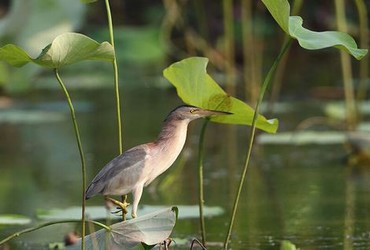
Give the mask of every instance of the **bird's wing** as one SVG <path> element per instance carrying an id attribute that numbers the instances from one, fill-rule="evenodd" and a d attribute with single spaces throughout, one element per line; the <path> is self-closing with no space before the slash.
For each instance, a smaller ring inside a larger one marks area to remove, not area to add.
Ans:
<path id="1" fill-rule="evenodd" d="M 88 187 L 86 191 L 86 199 L 87 199 L 99 193 L 101 193 L 109 182 L 111 180 L 116 176 L 120 174 L 124 171 L 127 172 L 132 171 L 132 173 L 139 173 L 144 166 L 144 162 L 147 154 L 146 145 L 139 145 L 129 150 L 118 156 L 104 166 L 102 170 L 97 174 Z"/>

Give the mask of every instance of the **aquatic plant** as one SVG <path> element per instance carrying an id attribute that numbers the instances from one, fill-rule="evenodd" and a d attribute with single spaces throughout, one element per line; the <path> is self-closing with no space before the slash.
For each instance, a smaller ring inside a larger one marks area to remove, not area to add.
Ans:
<path id="1" fill-rule="evenodd" d="M 43 48 L 39 56 L 34 58 L 21 48 L 13 44 L 8 44 L 0 48 L 0 60 L 16 67 L 21 67 L 29 63 L 33 63 L 43 67 L 53 69 L 55 77 L 60 85 L 69 106 L 81 162 L 82 182 L 82 200 L 81 231 L 82 237 L 81 244 L 77 247 L 85 250 L 85 241 L 92 246 L 87 249 L 94 247 L 92 242 L 95 236 L 88 236 L 85 240 L 86 228 L 86 222 L 85 213 L 86 203 L 85 199 L 86 179 L 86 165 L 79 127 L 71 97 L 60 75 L 60 69 L 66 66 L 86 60 L 94 60 L 112 62 L 114 73 L 114 83 L 116 103 L 118 131 L 118 145 L 119 153 L 122 153 L 122 133 L 120 103 L 118 76 L 118 67 L 115 55 L 113 28 L 112 20 L 110 10 L 109 1 L 105 0 L 108 19 L 111 43 L 105 42 L 100 43 L 82 34 L 76 33 L 64 33 L 55 38 L 52 43 Z M 138 219 L 134 219 L 127 222 L 125 220 L 125 213 L 122 213 L 124 222 L 115 224 L 109 227 L 103 224 L 96 222 L 92 222 L 103 227 L 107 230 L 112 233 L 111 243 L 118 243 L 118 246 L 125 248 L 135 246 L 140 243 L 152 245 L 160 242 L 168 237 L 176 221 L 177 215 L 177 208 L 174 207 L 164 213 L 164 221 L 155 220 L 161 213 L 155 213 L 149 214 Z M 31 232 L 47 226 L 63 223 L 75 222 L 77 221 L 63 220 L 61 221 L 46 223 L 20 231 L 0 241 L 1 245 L 9 240 L 24 233 Z M 135 227 L 139 227 L 143 220 L 146 223 L 143 229 L 138 231 L 136 235 L 128 234 L 126 230 L 131 230 L 126 224 L 130 224 Z M 131 239 L 127 241 L 125 237 L 129 237 L 137 238 L 138 235 L 148 235 L 147 238 L 138 239 L 134 243 Z M 91 0 L 84 0 L 83 2 L 87 3 L 96 2 Z M 97 232 L 96 235 L 105 235 L 104 232 Z M 158 233 L 150 233 L 151 228 Z"/>
<path id="2" fill-rule="evenodd" d="M 229 224 L 224 243 L 224 249 L 227 249 L 230 239 L 241 194 L 245 180 L 251 156 L 254 140 L 256 128 L 259 128 L 268 132 L 276 132 L 277 126 L 277 120 L 272 121 L 268 121 L 258 113 L 265 94 L 272 80 L 277 67 L 293 40 L 297 40 L 300 46 L 305 49 L 312 50 L 316 50 L 331 47 L 336 47 L 348 53 L 360 61 L 367 53 L 367 49 L 359 49 L 356 43 L 352 37 L 346 33 L 335 31 L 316 32 L 302 27 L 303 19 L 299 16 L 290 16 L 290 6 L 288 1 L 284 0 L 262 0 L 262 1 L 282 30 L 290 37 L 285 43 L 266 76 L 260 90 L 255 109 L 250 108 L 247 104 L 228 95 L 222 90 L 206 72 L 205 69 L 208 61 L 204 58 L 192 58 L 181 61 L 172 65 L 164 71 L 164 76 L 177 88 L 177 92 L 179 96 L 184 102 L 198 106 L 211 109 L 219 109 L 234 113 L 234 116 L 222 117 L 212 119 L 213 121 L 238 124 L 246 124 L 251 126 L 250 134 L 244 167 L 242 172 L 234 202 Z M 204 154 L 202 148 L 206 126 L 208 121 L 206 121 L 203 126 L 200 139 L 199 156 L 199 194 L 200 220 L 202 235 L 202 242 L 205 246 L 205 231 L 204 220 L 202 217 L 202 207 L 204 202 L 204 198 L 202 184 L 203 175 L 202 171 Z M 273 128 L 272 130 L 265 129 L 268 127 Z"/>

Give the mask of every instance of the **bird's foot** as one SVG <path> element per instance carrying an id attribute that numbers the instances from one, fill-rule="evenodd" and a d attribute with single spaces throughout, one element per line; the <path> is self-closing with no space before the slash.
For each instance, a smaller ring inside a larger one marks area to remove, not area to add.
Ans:
<path id="1" fill-rule="evenodd" d="M 131 216 L 133 217 L 131 218 L 136 218 L 137 216 L 138 215 L 134 212 L 132 212 Z"/>
<path id="2" fill-rule="evenodd" d="M 161 247 L 163 245 L 165 250 L 171 249 L 170 248 L 170 246 L 173 240 L 170 238 L 168 238 L 165 240 L 161 243 L 160 242 Z"/>
<path id="3" fill-rule="evenodd" d="M 130 204 L 125 201 L 121 202 L 109 197 L 105 197 L 106 201 L 110 202 L 117 206 L 118 211 L 111 212 L 115 214 L 121 211 L 122 211 L 122 215 L 124 219 L 125 217 L 125 216 L 128 212 L 127 208 Z"/>

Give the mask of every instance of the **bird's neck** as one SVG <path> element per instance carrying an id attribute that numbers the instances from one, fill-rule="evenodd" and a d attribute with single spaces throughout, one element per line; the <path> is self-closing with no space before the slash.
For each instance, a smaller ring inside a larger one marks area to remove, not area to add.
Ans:
<path id="1" fill-rule="evenodd" d="M 186 138 L 187 130 L 188 125 L 190 121 L 188 120 L 166 120 L 158 137 L 157 142 L 165 141 L 170 140 L 176 140 L 180 138 Z"/>

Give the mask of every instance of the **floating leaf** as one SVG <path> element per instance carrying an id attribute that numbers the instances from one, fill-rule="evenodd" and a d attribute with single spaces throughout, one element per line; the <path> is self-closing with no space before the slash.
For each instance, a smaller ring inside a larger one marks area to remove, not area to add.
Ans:
<path id="1" fill-rule="evenodd" d="M 206 71 L 208 60 L 207 58 L 197 57 L 192 57 L 173 64 L 164 70 L 163 74 L 176 88 L 179 97 L 186 103 L 207 109 L 211 109 L 232 112 L 233 115 L 214 117 L 210 120 L 217 122 L 235 124 L 251 125 L 254 113 L 253 109 L 245 103 L 235 98 L 228 95 L 211 77 Z M 259 114 L 256 126 L 260 129 L 272 133 L 276 132 L 278 125 L 277 119 L 269 120 Z"/>
<path id="2" fill-rule="evenodd" d="M 107 42 L 100 43 L 82 34 L 76 33 L 65 33 L 55 38 L 53 42 L 44 48 L 39 56 L 33 60 L 24 50 L 12 44 L 4 45 L 0 50 L 0 60 L 4 61 L 15 67 L 21 67 L 30 62 L 36 63 L 41 66 L 52 68 L 57 68 L 86 60 L 91 60 L 112 61 L 114 58 L 114 51 L 112 46 Z"/>
<path id="3" fill-rule="evenodd" d="M 359 123 L 356 129 L 356 130 L 366 132 L 370 132 L 370 122 L 362 122 L 360 123 Z"/>
<path id="4" fill-rule="evenodd" d="M 1 214 L 0 217 L 0 225 L 25 225 L 31 223 L 31 219 L 25 216 L 16 214 Z"/>
<path id="5" fill-rule="evenodd" d="M 109 249 L 134 249 L 143 243 L 148 246 L 153 246 L 166 240 L 170 235 L 176 222 L 178 210 L 175 206 L 170 208 L 164 209 L 156 212 L 118 223 L 112 225 L 108 237 L 107 236 L 105 228 L 98 231 L 85 237 L 85 245 L 87 250 L 98 249 L 106 249 L 107 244 L 109 245 Z M 67 248 L 68 250 L 81 249 L 81 241 L 73 246 Z"/>
<path id="6" fill-rule="evenodd" d="M 39 209 L 37 212 L 37 219 L 52 221 L 57 220 L 68 220 L 75 219 L 77 220 L 81 218 L 81 208 L 77 206 L 61 209 L 57 209 L 45 210 Z M 103 206 L 86 206 L 86 213 L 89 219 L 96 220 L 105 219 L 107 215 L 107 209 Z M 199 218 L 199 207 L 195 205 L 181 205 L 177 207 L 182 211 L 178 219 Z M 145 205 L 139 207 L 138 212 L 139 216 L 155 212 L 155 211 L 162 210 L 166 207 L 163 206 Z M 204 216 L 208 217 L 212 217 L 221 215 L 225 212 L 221 207 L 211 206 L 213 207 L 205 206 L 204 211 Z M 117 215 L 117 218 L 121 218 L 121 216 Z M 130 218 L 130 214 L 126 216 Z"/>
<path id="7" fill-rule="evenodd" d="M 262 144 L 268 144 L 289 145 L 299 145 L 318 144 L 322 145 L 333 144 L 344 144 L 347 140 L 347 135 L 345 132 L 333 131 L 298 131 L 294 132 L 281 132 L 277 134 L 262 134 L 257 137 L 258 142 Z"/>
<path id="8" fill-rule="evenodd" d="M 299 16 L 289 16 L 290 12 L 290 6 L 288 0 L 261 0 L 265 5 L 275 20 L 284 31 L 293 38 L 297 39 L 300 46 L 306 49 L 313 50 L 332 47 L 336 47 L 342 49 L 346 51 L 359 60 L 367 54 L 368 50 L 366 49 L 358 49 L 357 45 L 353 38 L 346 33 L 335 31 L 316 32 L 306 29 L 302 25 L 304 20 Z"/>
<path id="9" fill-rule="evenodd" d="M 343 101 L 340 101 L 336 102 L 329 102 L 329 103 L 325 105 L 324 110 L 325 114 L 331 118 L 342 119 L 342 120 L 346 119 L 347 114 L 346 113 L 345 103 Z M 369 116 L 370 114 L 370 102 L 368 101 L 363 101 L 357 104 L 358 113 L 359 112 L 362 116 Z"/>

